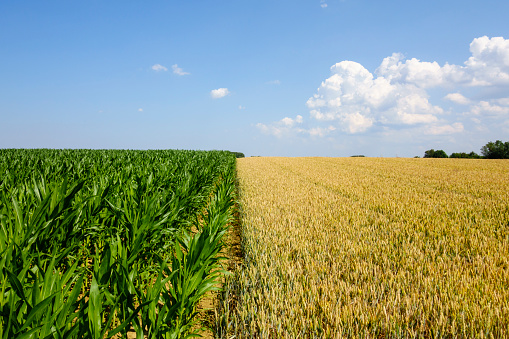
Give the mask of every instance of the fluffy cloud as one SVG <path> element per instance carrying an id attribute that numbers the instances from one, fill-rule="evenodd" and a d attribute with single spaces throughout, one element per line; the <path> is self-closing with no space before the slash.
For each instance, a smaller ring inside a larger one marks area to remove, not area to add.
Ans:
<path id="1" fill-rule="evenodd" d="M 325 128 L 319 127 L 315 127 L 308 130 L 306 132 L 311 136 L 323 137 L 327 135 L 337 129 L 333 126 L 329 126 Z"/>
<path id="2" fill-rule="evenodd" d="M 457 104 L 463 105 L 467 105 L 471 103 L 471 101 L 467 98 L 462 95 L 463 94 L 457 93 L 449 93 L 443 98 L 446 100 L 448 100 Z"/>
<path id="3" fill-rule="evenodd" d="M 444 80 L 444 75 L 441 68 L 437 62 L 422 62 L 415 58 L 401 62 L 404 58 L 402 54 L 398 53 L 394 53 L 393 55 L 384 59 L 379 67 L 376 71 L 377 75 L 386 79 L 391 83 L 399 83 L 412 84 L 416 86 L 425 88 L 435 86 L 441 84 Z"/>
<path id="4" fill-rule="evenodd" d="M 216 99 L 224 97 L 231 93 L 229 91 L 227 88 L 218 88 L 220 89 L 215 89 L 210 92 L 211 97 L 214 99 Z"/>
<path id="5" fill-rule="evenodd" d="M 296 124 L 301 124 L 303 121 L 303 117 L 299 115 L 297 115 L 295 119 L 294 119 L 287 117 L 283 118 L 281 121 L 281 123 L 285 126 L 291 127 L 295 125 Z"/>
<path id="6" fill-rule="evenodd" d="M 424 62 L 414 58 L 403 62 L 404 58 L 402 54 L 395 52 L 392 56 L 385 58 L 375 72 L 379 77 L 383 77 L 394 84 L 411 84 L 420 88 L 428 88 L 450 84 L 457 84 L 462 83 L 467 84 L 472 81 L 473 77 L 469 75 L 466 68 L 462 66 L 452 65 L 447 64 L 441 67 L 437 62 Z"/>
<path id="7" fill-rule="evenodd" d="M 303 126 L 304 120 L 301 115 L 298 115 L 294 118 L 286 117 L 280 120 L 267 125 L 259 122 L 256 126 L 259 130 L 266 134 L 275 136 L 279 138 L 292 136 L 297 135 L 306 135 L 314 137 L 323 137 L 327 135 L 337 129 L 331 125 L 324 127 L 318 127 L 306 128 Z"/>
<path id="8" fill-rule="evenodd" d="M 485 101 L 481 101 L 473 106 L 470 112 L 475 115 L 481 115 L 491 117 L 497 117 L 502 116 L 509 117 L 509 105 L 499 105 Z M 498 102 L 504 104 L 505 104 L 507 99 L 503 100 L 494 100 L 494 102 Z"/>
<path id="9" fill-rule="evenodd" d="M 165 67 L 159 64 L 156 64 L 151 67 L 152 69 L 153 70 L 158 72 L 161 71 L 165 71 L 169 70 Z"/>
<path id="10" fill-rule="evenodd" d="M 395 53 L 384 59 L 374 74 L 369 71 L 360 64 L 352 61 L 343 61 L 331 66 L 331 76 L 324 80 L 316 92 L 307 102 L 311 117 L 319 124 L 328 123 L 338 127 L 341 131 L 352 134 L 364 132 L 376 127 L 390 128 L 395 127 L 399 129 L 414 126 L 426 126 L 425 130 L 432 134 L 458 133 L 464 130 L 464 126 L 458 121 L 449 121 L 456 117 L 432 101 L 429 93 L 430 89 L 455 91 L 440 98 L 460 105 L 469 106 L 471 115 L 506 115 L 509 111 L 509 98 L 491 98 L 475 101 L 460 94 L 460 89 L 469 90 L 478 87 L 495 89 L 493 93 L 500 93 L 502 89 L 509 89 L 509 39 L 481 37 L 473 40 L 470 45 L 471 57 L 462 65 L 446 64 L 442 66 L 436 62 L 421 61 L 415 58 L 406 60 L 401 53 Z"/>
<path id="11" fill-rule="evenodd" d="M 318 89 L 316 94 L 307 101 L 307 105 L 310 109 L 311 117 L 319 121 L 336 121 L 342 130 L 349 133 L 357 133 L 366 131 L 376 123 L 388 125 L 411 125 L 423 123 L 430 123 L 438 121 L 436 115 L 443 113 L 443 109 L 429 103 L 427 92 L 413 84 L 403 83 L 391 83 L 391 80 L 384 77 L 375 78 L 371 73 L 360 64 L 352 61 L 343 61 L 331 67 L 333 75 L 324 81 Z"/>
<path id="12" fill-rule="evenodd" d="M 396 53 L 384 58 L 373 73 L 359 63 L 352 61 L 341 61 L 332 66 L 329 75 L 306 102 L 309 113 L 309 120 L 300 116 L 283 118 L 271 123 L 259 123 L 255 126 L 263 133 L 280 138 L 288 138 L 294 140 L 310 138 L 320 143 L 343 150 L 366 146 L 370 150 L 378 149 L 383 155 L 388 144 L 401 151 L 410 147 L 428 147 L 421 145 L 445 142 L 454 145 L 456 151 L 467 145 L 481 144 L 490 138 L 509 133 L 509 39 L 481 37 L 473 40 L 470 46 L 471 56 L 461 64 L 440 64 L 435 61 L 422 61 L 416 58 L 406 59 L 402 54 Z"/>
<path id="13" fill-rule="evenodd" d="M 296 126 L 303 123 L 303 116 L 297 115 L 295 119 L 289 118 L 291 117 L 286 117 L 278 121 L 268 125 L 261 123 L 259 123 L 255 126 L 264 133 L 279 137 L 287 136 L 291 134 L 297 133 L 301 133 L 305 130 Z"/>
<path id="14" fill-rule="evenodd" d="M 343 122 L 348 126 L 348 130 L 350 133 L 354 133 L 363 132 L 373 125 L 373 120 L 364 116 L 359 113 L 354 113 L 350 114 L 347 114 L 347 115 L 343 117 Z"/>
<path id="15" fill-rule="evenodd" d="M 190 73 L 183 71 L 183 69 L 177 66 L 179 65 L 175 64 L 173 66 L 172 64 L 172 69 L 174 74 L 176 74 L 180 76 L 189 75 Z"/>
<path id="16" fill-rule="evenodd" d="M 466 67 L 472 78 L 472 84 L 485 86 L 496 85 L 509 85 L 509 41 L 501 37 L 488 38 L 487 35 L 479 38 L 474 39 L 470 46 L 470 50 L 472 55 L 465 63 Z"/>
<path id="17" fill-rule="evenodd" d="M 463 132 L 464 128 L 463 124 L 458 122 L 450 125 L 434 125 L 426 127 L 425 132 L 425 134 L 436 135 L 445 135 Z"/>
<path id="18" fill-rule="evenodd" d="M 474 39 L 470 45 L 470 51 L 473 55 L 462 65 L 451 65 L 446 63 L 443 67 L 436 62 L 423 62 L 415 58 L 410 59 L 403 62 L 403 54 L 395 53 L 390 57 L 385 58 L 380 66 L 376 71 L 376 74 L 385 78 L 394 83 L 410 83 L 423 88 L 427 88 L 439 86 L 456 86 L 460 85 L 477 86 L 509 85 L 509 41 L 501 37 L 488 38 L 487 36 Z"/>

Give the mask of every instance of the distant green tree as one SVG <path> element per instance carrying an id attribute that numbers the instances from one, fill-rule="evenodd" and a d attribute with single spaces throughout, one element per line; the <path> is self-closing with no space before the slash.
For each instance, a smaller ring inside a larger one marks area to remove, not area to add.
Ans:
<path id="1" fill-rule="evenodd" d="M 426 151 L 425 150 L 424 158 L 448 158 L 447 154 L 442 150 L 437 150 L 431 149 Z"/>
<path id="2" fill-rule="evenodd" d="M 473 152 L 467 153 L 463 152 L 459 153 L 453 153 L 448 157 L 451 158 L 463 158 L 474 159 L 478 159 L 482 157 L 476 153 L 472 151 Z"/>
<path id="3" fill-rule="evenodd" d="M 473 152 L 471 152 L 467 155 L 469 155 L 469 158 L 476 159 L 481 159 L 482 157 L 482 156 L 472 151 Z"/>
<path id="4" fill-rule="evenodd" d="M 430 150 L 425 151 L 424 156 L 424 158 L 433 158 L 434 156 L 435 151 L 434 149 L 430 149 Z"/>
<path id="5" fill-rule="evenodd" d="M 244 153 L 238 152 L 229 152 L 233 154 L 234 154 L 236 158 L 243 158 L 245 157 Z"/>
<path id="6" fill-rule="evenodd" d="M 496 142 L 489 142 L 484 146 L 481 148 L 481 152 L 484 157 L 490 159 L 509 159 L 509 142 L 505 142 L 505 143 L 499 140 L 494 141 Z"/>
<path id="7" fill-rule="evenodd" d="M 446 151 L 441 150 L 437 150 L 436 152 L 435 150 L 434 157 L 437 158 L 448 158 L 448 155 L 444 152 Z"/>

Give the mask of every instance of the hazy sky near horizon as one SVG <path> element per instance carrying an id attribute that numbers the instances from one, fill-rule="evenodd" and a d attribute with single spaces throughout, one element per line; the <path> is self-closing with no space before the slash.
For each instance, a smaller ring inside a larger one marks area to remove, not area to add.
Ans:
<path id="1" fill-rule="evenodd" d="M 478 151 L 489 141 L 509 140 L 509 1 L 468 1 L 377 1 L 373 0 L 239 1 L 25 1 L 3 0 L 0 4 L 0 148 L 223 149 L 264 156 L 347 156 L 358 154 L 369 156 L 422 156 L 427 149 L 443 149 L 448 153 Z"/>

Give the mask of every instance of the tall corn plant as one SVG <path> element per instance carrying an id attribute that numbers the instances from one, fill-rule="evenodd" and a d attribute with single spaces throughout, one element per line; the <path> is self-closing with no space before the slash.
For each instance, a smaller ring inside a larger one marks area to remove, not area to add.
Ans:
<path id="1" fill-rule="evenodd" d="M 77 216 L 77 210 L 72 208 L 72 201 L 82 186 L 80 182 L 68 192 L 66 179 L 62 184 L 45 187 L 44 182 L 40 185 L 36 183 L 28 189 L 13 192 L 11 203 L 7 205 L 4 194 L 2 202 L 2 213 L 0 217 L 0 280 L 2 284 L 0 288 L 0 338 L 31 337 L 35 334 L 67 333 L 75 330 L 72 324 L 83 277 L 82 270 L 78 269 L 77 263 L 71 264 L 65 259 L 74 248 L 77 240 L 73 226 Z"/>
<path id="2" fill-rule="evenodd" d="M 195 323 L 197 312 L 196 307 L 201 299 L 206 293 L 218 290 L 218 278 L 227 272 L 222 269 L 220 261 L 225 258 L 218 256 L 223 246 L 223 237 L 232 218 L 232 210 L 234 195 L 231 174 L 219 184 L 215 194 L 203 216 L 204 223 L 199 233 L 191 236 L 185 232 L 179 240 L 180 246 L 176 246 L 176 254 L 172 262 L 172 272 L 170 276 L 169 295 L 165 294 L 166 300 L 165 305 L 171 305 L 167 313 L 173 316 L 172 327 L 170 338 L 177 338 L 183 333 L 190 332 L 189 336 L 194 334 L 191 330 Z"/>
<path id="3" fill-rule="evenodd" d="M 0 337 L 103 338 L 126 334 L 131 330 L 151 338 L 179 338 L 192 335 L 196 317 L 196 304 L 207 291 L 217 288 L 214 282 L 220 271 L 218 255 L 222 236 L 229 219 L 228 205 L 232 198 L 227 188 L 234 160 L 229 154 L 217 152 L 165 151 L 141 152 L 137 151 L 37 150 L 0 150 L 0 172 L 4 173 L 0 182 Z M 215 192 L 202 218 L 204 222 L 197 234 L 189 235 L 188 231 L 209 199 L 211 192 Z"/>

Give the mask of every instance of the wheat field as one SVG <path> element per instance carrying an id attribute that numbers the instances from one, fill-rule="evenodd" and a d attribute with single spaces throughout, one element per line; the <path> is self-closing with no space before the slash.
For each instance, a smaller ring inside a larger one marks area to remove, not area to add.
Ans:
<path id="1" fill-rule="evenodd" d="M 241 209 L 243 246 L 245 263 L 238 266 L 228 284 L 223 297 L 223 329 L 229 337 L 292 338 L 331 338 L 350 337 L 379 338 L 452 337 L 475 337 L 498 338 L 509 337 L 509 162 L 502 160 L 352 158 L 246 158 L 238 160 L 239 202 Z"/>

